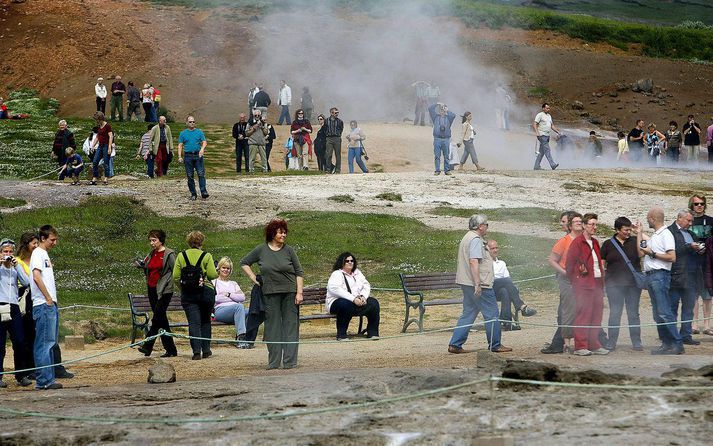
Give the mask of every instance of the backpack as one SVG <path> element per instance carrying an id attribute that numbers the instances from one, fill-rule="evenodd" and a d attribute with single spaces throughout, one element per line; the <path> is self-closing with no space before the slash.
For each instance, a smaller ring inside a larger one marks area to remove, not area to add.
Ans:
<path id="1" fill-rule="evenodd" d="M 196 264 L 192 265 L 189 260 L 185 251 L 181 252 L 186 265 L 181 269 L 180 276 L 180 281 L 181 289 L 185 291 L 198 291 L 202 286 L 202 281 L 204 274 L 201 265 L 206 252 L 202 252 Z"/>

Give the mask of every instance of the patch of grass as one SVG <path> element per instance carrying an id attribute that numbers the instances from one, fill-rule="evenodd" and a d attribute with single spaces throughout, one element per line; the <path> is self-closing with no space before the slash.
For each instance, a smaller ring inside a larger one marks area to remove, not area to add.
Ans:
<path id="1" fill-rule="evenodd" d="M 490 220 L 499 221 L 520 221 L 534 223 L 550 224 L 559 220 L 560 211 L 537 207 L 509 208 L 489 208 L 471 209 L 459 208 L 443 205 L 434 209 L 431 213 L 438 215 L 442 215 L 468 218 L 474 214 L 485 214 Z"/>
<path id="2" fill-rule="evenodd" d="M 340 195 L 336 195 L 328 197 L 328 201 L 329 200 L 341 203 L 352 203 L 354 202 L 354 198 L 350 195 L 346 194 L 342 194 Z"/>
<path id="3" fill-rule="evenodd" d="M 537 87 L 535 87 L 528 90 L 528 96 L 533 97 L 538 97 L 542 98 L 546 97 L 551 94 L 551 92 L 548 88 L 541 86 Z"/>
<path id="4" fill-rule="evenodd" d="M 0 208 L 12 208 L 22 206 L 26 204 L 26 201 L 21 199 L 16 199 L 10 198 L 0 197 Z"/>
<path id="5" fill-rule="evenodd" d="M 374 197 L 381 200 L 390 201 L 396 201 L 400 202 L 403 201 L 402 196 L 402 195 L 397 193 L 391 192 L 386 192 L 378 194 Z"/>

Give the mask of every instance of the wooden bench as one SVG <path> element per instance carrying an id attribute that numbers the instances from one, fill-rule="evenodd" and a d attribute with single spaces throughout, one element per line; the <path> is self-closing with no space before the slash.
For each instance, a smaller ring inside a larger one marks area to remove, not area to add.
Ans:
<path id="1" fill-rule="evenodd" d="M 460 285 L 456 284 L 455 279 L 456 273 L 400 274 L 400 277 L 404 294 L 406 308 L 403 328 L 401 333 L 405 333 L 408 327 L 412 323 L 416 323 L 419 328 L 419 332 L 423 332 L 423 321 L 425 312 L 427 306 L 462 304 L 464 298 L 460 297 L 453 298 L 424 300 L 424 291 L 453 290 L 460 290 Z M 418 317 L 410 317 L 410 313 L 412 309 L 418 310 Z M 519 320 L 515 311 L 514 315 L 515 323 Z"/>
<path id="2" fill-rule="evenodd" d="M 152 312 L 148 296 L 139 294 L 128 293 L 128 296 L 132 320 L 131 343 L 135 342 L 137 338 L 137 331 L 141 331 L 146 338 L 149 329 L 150 321 L 149 313 Z M 318 312 L 300 315 L 300 322 L 336 318 L 336 315 L 325 312 L 324 306 L 326 301 L 326 288 L 305 288 L 303 291 L 303 301 L 300 307 L 320 305 Z M 167 313 L 179 311 L 183 314 L 184 311 L 181 305 L 179 295 L 174 295 L 167 309 Z M 188 327 L 188 322 L 171 322 L 169 327 Z M 363 317 L 359 317 L 359 333 L 363 332 Z M 212 321 L 213 326 L 232 325 L 216 321 Z"/>

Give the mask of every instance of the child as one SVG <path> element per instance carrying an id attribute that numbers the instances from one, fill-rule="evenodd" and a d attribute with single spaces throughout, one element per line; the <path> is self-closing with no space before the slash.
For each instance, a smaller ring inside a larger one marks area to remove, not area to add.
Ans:
<path id="1" fill-rule="evenodd" d="M 147 177 L 154 178 L 154 159 L 155 157 L 151 151 L 151 131 L 155 124 L 151 123 L 147 127 L 147 131 L 141 138 L 140 144 L 137 151 L 136 159 L 142 158 L 146 162 L 147 168 Z"/>
<path id="2" fill-rule="evenodd" d="M 628 143 L 624 132 L 617 132 L 618 142 L 618 149 L 617 160 L 628 162 L 629 160 L 629 148 Z"/>
<path id="3" fill-rule="evenodd" d="M 83 169 L 83 160 L 80 154 L 76 153 L 73 148 L 70 147 L 65 150 L 67 161 L 63 168 L 66 172 L 66 176 L 71 177 L 73 181 L 71 185 L 79 185 L 79 176 Z"/>

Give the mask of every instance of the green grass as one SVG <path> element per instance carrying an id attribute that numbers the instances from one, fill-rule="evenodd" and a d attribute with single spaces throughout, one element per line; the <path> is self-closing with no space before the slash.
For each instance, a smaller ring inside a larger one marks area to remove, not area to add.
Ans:
<path id="1" fill-rule="evenodd" d="M 439 206 L 432 211 L 433 214 L 438 215 L 451 216 L 467 218 L 475 214 L 485 214 L 490 220 L 499 221 L 506 221 L 523 222 L 549 225 L 557 222 L 559 218 L 561 211 L 537 207 L 507 208 L 486 208 L 476 209 L 456 208 L 449 206 Z"/>
<path id="2" fill-rule="evenodd" d="M 397 193 L 391 192 L 386 192 L 378 194 L 374 197 L 381 200 L 390 201 L 396 201 L 400 202 L 403 201 L 402 196 L 402 195 Z"/>
<path id="3" fill-rule="evenodd" d="M 25 200 L 19 199 L 0 197 L 0 208 L 12 208 L 22 206 L 26 204 L 27 203 Z"/>

